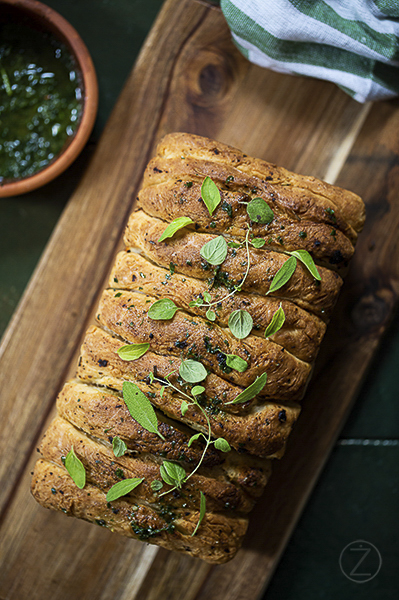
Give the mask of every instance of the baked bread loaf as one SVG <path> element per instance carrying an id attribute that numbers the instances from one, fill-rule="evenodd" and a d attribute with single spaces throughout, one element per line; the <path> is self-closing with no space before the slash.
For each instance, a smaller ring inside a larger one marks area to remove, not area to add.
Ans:
<path id="1" fill-rule="evenodd" d="M 289 434 L 296 420 L 317 353 L 364 219 L 364 204 L 355 194 L 250 157 L 229 146 L 198 136 L 179 133 L 165 136 L 145 171 L 142 188 L 125 232 L 125 249 L 117 256 L 96 314 L 96 322 L 86 331 L 75 379 L 66 383 L 57 400 L 57 416 L 44 436 L 32 480 L 32 494 L 42 505 L 96 523 L 121 534 L 183 552 L 216 564 L 232 559 L 240 546 L 248 524 L 248 515 L 270 477 L 272 460 L 283 456 Z"/>

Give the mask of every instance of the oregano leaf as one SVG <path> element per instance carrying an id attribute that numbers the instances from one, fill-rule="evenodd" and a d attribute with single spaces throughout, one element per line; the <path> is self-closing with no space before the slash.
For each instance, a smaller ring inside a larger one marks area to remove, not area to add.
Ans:
<path id="1" fill-rule="evenodd" d="M 163 484 L 161 481 L 157 480 L 153 480 L 150 485 L 151 485 L 151 489 L 155 492 L 157 492 L 161 490 L 163 486 Z"/>
<path id="2" fill-rule="evenodd" d="M 210 215 L 212 215 L 214 211 L 221 201 L 220 191 L 210 177 L 206 176 L 201 186 L 201 196 L 204 202 L 208 209 Z"/>
<path id="3" fill-rule="evenodd" d="M 196 298 L 198 299 L 189 302 L 189 307 L 191 307 L 202 306 L 204 302 L 203 301 L 201 298 Z"/>
<path id="4" fill-rule="evenodd" d="M 136 360 L 142 356 L 149 350 L 150 344 L 148 343 L 137 343 L 135 344 L 131 344 L 120 347 L 117 351 L 118 356 L 123 360 L 127 361 L 131 361 Z"/>
<path id="5" fill-rule="evenodd" d="M 113 452 L 115 457 L 119 457 L 123 456 L 126 452 L 127 450 L 127 446 L 125 442 L 118 436 L 114 436 L 112 440 L 112 444 Z"/>
<path id="6" fill-rule="evenodd" d="M 313 259 L 309 253 L 305 250 L 296 250 L 288 253 L 301 261 L 306 267 L 316 280 L 321 281 L 321 277 L 318 271 Z"/>
<path id="7" fill-rule="evenodd" d="M 191 218 L 185 217 L 178 217 L 168 225 L 158 240 L 159 243 L 166 239 L 172 237 L 179 230 L 185 227 L 190 224 L 194 223 Z"/>
<path id="8" fill-rule="evenodd" d="M 266 241 L 262 238 L 255 238 L 251 240 L 251 244 L 257 249 L 262 247 L 265 245 Z"/>
<path id="9" fill-rule="evenodd" d="M 260 393 L 266 384 L 267 380 L 267 375 L 268 374 L 264 373 L 258 377 L 253 383 L 242 392 L 233 400 L 226 404 L 232 404 L 243 403 L 253 399 L 256 395 Z"/>
<path id="10" fill-rule="evenodd" d="M 180 488 L 186 476 L 185 470 L 179 464 L 165 460 L 164 460 L 160 468 L 161 477 L 167 484 L 175 486 L 178 488 Z"/>
<path id="11" fill-rule="evenodd" d="M 264 199 L 260 198 L 253 198 L 247 205 L 246 209 L 249 216 L 252 221 L 256 223 L 267 224 L 271 222 L 274 218 L 274 214 L 272 210 Z"/>
<path id="12" fill-rule="evenodd" d="M 227 243 L 223 236 L 219 236 L 215 238 L 204 244 L 200 250 L 201 257 L 205 259 L 208 263 L 212 265 L 217 266 L 223 263 L 226 258 L 228 250 Z"/>
<path id="13" fill-rule="evenodd" d="M 223 452 L 228 452 L 232 449 L 231 448 L 229 444 L 224 438 L 217 438 L 214 443 L 215 448 Z"/>
<path id="14" fill-rule="evenodd" d="M 70 450 L 65 458 L 64 465 L 72 479 L 79 489 L 83 489 L 85 485 L 86 481 L 86 474 L 85 469 L 83 464 L 80 460 L 75 453 L 72 445 Z"/>
<path id="15" fill-rule="evenodd" d="M 199 519 L 195 528 L 192 534 L 192 536 L 194 536 L 199 528 L 206 513 L 206 498 L 202 491 L 200 491 L 200 512 Z"/>
<path id="16" fill-rule="evenodd" d="M 226 365 L 231 368 L 237 371 L 242 373 L 243 372 L 247 369 L 248 365 L 247 361 L 236 355 L 232 354 L 227 354 L 226 357 Z"/>
<path id="17" fill-rule="evenodd" d="M 190 359 L 182 361 L 179 369 L 179 373 L 182 378 L 187 382 L 192 383 L 197 383 L 203 380 L 207 377 L 207 372 L 203 364 L 197 361 Z"/>
<path id="18" fill-rule="evenodd" d="M 145 478 L 129 478 L 118 482 L 111 487 L 107 494 L 106 498 L 107 502 L 111 502 L 129 493 L 139 485 L 140 485 Z"/>
<path id="19" fill-rule="evenodd" d="M 154 320 L 168 320 L 172 319 L 176 312 L 181 309 L 175 305 L 175 303 L 171 300 L 166 298 L 158 300 L 152 304 L 149 308 L 148 313 L 148 317 Z"/>
<path id="20" fill-rule="evenodd" d="M 123 382 L 123 398 L 131 416 L 135 420 L 145 429 L 151 433 L 157 434 L 161 439 L 166 440 L 158 430 L 158 422 L 155 411 L 150 402 L 143 392 L 139 388 L 137 385 L 130 382 Z"/>
<path id="21" fill-rule="evenodd" d="M 229 329 L 234 336 L 239 339 L 243 339 L 251 333 L 253 325 L 253 320 L 251 316 L 247 311 L 241 309 L 232 312 L 229 317 L 228 324 Z"/>
<path id="22" fill-rule="evenodd" d="M 181 413 L 183 417 L 186 413 L 189 407 L 188 403 L 184 400 L 183 400 L 181 404 Z"/>
<path id="23" fill-rule="evenodd" d="M 206 313 L 206 315 L 207 319 L 211 321 L 215 321 L 216 317 L 216 313 L 213 310 L 209 309 L 208 309 Z"/>
<path id="24" fill-rule="evenodd" d="M 205 302 L 210 303 L 212 300 L 212 298 L 209 292 L 204 292 L 204 294 L 203 294 Z"/>
<path id="25" fill-rule="evenodd" d="M 272 318 L 266 329 L 264 334 L 266 338 L 271 336 L 279 331 L 282 327 L 285 321 L 285 314 L 281 304 L 280 305 L 276 312 L 274 313 Z"/>
<path id="26" fill-rule="evenodd" d="M 192 443 L 197 440 L 204 435 L 202 433 L 198 433 L 191 436 L 191 437 L 188 442 L 188 447 L 191 447 Z"/>
<path id="27" fill-rule="evenodd" d="M 200 395 L 205 391 L 205 387 L 201 386 L 194 386 L 191 390 L 191 394 L 194 396 Z"/>
<path id="28" fill-rule="evenodd" d="M 271 293 L 279 289 L 285 285 L 289 280 L 294 273 L 296 268 L 297 262 L 297 257 L 291 256 L 282 266 L 277 272 L 274 276 L 268 291 L 267 290 L 266 295 Z"/>

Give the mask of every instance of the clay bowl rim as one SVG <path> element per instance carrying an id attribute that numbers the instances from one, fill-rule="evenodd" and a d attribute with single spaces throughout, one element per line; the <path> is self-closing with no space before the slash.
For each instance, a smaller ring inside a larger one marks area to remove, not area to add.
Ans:
<path id="1" fill-rule="evenodd" d="M 30 13 L 36 22 L 40 23 L 41 28 L 49 30 L 57 39 L 64 43 L 75 59 L 82 78 L 83 90 L 83 110 L 81 120 L 77 130 L 71 141 L 52 163 L 37 173 L 28 177 L 11 182 L 0 183 L 0 197 L 8 197 L 29 192 L 46 184 L 62 173 L 79 155 L 86 143 L 93 128 L 97 113 L 98 105 L 98 87 L 97 78 L 93 62 L 86 46 L 79 34 L 71 24 L 55 10 L 37 0 L 0 0 L 0 5 L 8 5 L 29 14 Z"/>

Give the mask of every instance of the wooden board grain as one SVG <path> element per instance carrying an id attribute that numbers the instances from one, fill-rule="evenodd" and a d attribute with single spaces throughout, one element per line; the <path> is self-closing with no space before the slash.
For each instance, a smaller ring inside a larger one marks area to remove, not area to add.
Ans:
<path id="1" fill-rule="evenodd" d="M 65 210 L 2 343 L 0 354 L 0 416 L 7 424 L 0 442 L 0 514 L 0 596 L 12 599 L 128 599 L 231 600 L 260 598 L 348 413 L 366 371 L 397 304 L 399 289 L 399 251 L 397 235 L 399 220 L 399 108 L 397 102 L 360 106 L 330 83 L 279 75 L 250 65 L 235 49 L 220 11 L 194 0 L 167 0 L 122 93 L 87 171 Z M 232 563 L 216 567 L 114 535 L 104 529 L 43 510 L 29 495 L 30 471 L 35 459 L 35 449 L 53 409 L 54 401 L 67 373 L 73 371 L 75 356 L 122 235 L 123 228 L 134 201 L 146 163 L 161 135 L 176 129 L 210 136 L 299 172 L 325 177 L 364 196 L 368 209 L 368 219 L 339 302 L 326 336 L 300 420 L 290 439 L 288 449 L 252 515 L 250 529 L 243 548 Z"/>

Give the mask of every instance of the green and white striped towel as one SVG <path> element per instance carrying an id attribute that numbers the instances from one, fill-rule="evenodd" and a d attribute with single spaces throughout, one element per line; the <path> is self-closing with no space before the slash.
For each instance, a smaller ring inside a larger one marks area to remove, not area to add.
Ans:
<path id="1" fill-rule="evenodd" d="M 221 6 L 236 45 L 251 62 L 280 72 L 314 77 L 331 81 L 335 83 L 359 102 L 393 98 L 399 94 L 399 0 L 221 0 Z"/>

